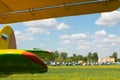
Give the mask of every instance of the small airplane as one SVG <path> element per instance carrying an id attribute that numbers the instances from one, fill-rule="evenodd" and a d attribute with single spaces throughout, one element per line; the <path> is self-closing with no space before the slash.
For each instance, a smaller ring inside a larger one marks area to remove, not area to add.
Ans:
<path id="1" fill-rule="evenodd" d="M 21 22 L 35 20 L 53 18 L 69 16 L 80 15 L 105 12 L 116 10 L 120 7 L 120 0 L 34 0 L 36 1 L 32 0 L 0 0 L 0 24 L 4 24 L 11 23 Z M 0 77 L 4 75 L 4 76 L 8 76 L 12 74 L 21 73 L 42 73 L 47 72 L 48 69 L 46 64 L 37 56 L 34 53 L 34 51 L 26 50 L 17 50 L 16 47 L 16 42 L 14 34 L 14 32 L 11 28 L 10 26 L 4 26 L 0 31 L 0 71 Z M 39 53 L 41 53 L 50 55 L 51 54 L 47 51 L 43 51 Z"/>
<path id="2" fill-rule="evenodd" d="M 22 73 L 32 73 L 30 74 L 37 73 L 44 73 L 48 71 L 48 67 L 47 66 L 42 59 L 35 54 L 33 53 L 37 51 L 33 50 L 17 50 L 16 47 L 16 42 L 14 34 L 14 32 L 10 26 L 4 26 L 0 31 L 0 37 L 1 35 L 0 40 L 0 77 L 8 76 L 13 74 Z M 46 57 L 51 55 L 51 53 L 47 51 L 41 50 L 39 50 L 39 54 L 40 52 L 39 56 L 41 56 L 42 58 L 42 56 Z"/>

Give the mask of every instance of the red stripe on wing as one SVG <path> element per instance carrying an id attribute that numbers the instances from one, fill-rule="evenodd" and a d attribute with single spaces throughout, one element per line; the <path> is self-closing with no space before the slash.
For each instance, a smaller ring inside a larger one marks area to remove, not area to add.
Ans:
<path id="1" fill-rule="evenodd" d="M 47 68 L 47 66 L 39 57 L 34 54 L 30 52 L 25 52 L 23 53 L 22 54 L 22 55 L 32 61 L 41 66 L 45 68 Z"/>

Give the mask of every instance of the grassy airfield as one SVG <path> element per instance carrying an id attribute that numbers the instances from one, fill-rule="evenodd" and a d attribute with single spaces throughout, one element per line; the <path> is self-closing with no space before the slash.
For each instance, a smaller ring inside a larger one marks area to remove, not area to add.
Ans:
<path id="1" fill-rule="evenodd" d="M 49 71 L 47 73 L 41 74 L 16 74 L 3 78 L 0 79 L 1 80 L 116 80 L 120 79 L 120 65 L 110 65 L 112 66 L 107 65 L 105 66 L 49 66 Z"/>

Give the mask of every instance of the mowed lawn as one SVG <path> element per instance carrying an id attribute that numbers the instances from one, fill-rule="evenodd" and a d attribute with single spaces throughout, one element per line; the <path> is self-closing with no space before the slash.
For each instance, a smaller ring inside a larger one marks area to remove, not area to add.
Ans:
<path id="1" fill-rule="evenodd" d="M 2 78 L 0 80 L 119 80 L 120 78 L 120 65 L 113 65 L 111 66 L 107 65 L 105 66 L 49 66 L 49 71 L 47 73 L 41 74 L 32 74 L 34 75 L 30 74 L 15 74 L 8 77 Z"/>

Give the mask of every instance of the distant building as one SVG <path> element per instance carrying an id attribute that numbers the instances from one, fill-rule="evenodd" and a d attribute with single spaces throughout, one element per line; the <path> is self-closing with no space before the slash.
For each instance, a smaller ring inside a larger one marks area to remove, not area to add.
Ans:
<path id="1" fill-rule="evenodd" d="M 108 63 L 106 62 L 114 63 L 115 62 L 115 58 L 105 57 L 107 58 L 99 58 L 98 62 L 101 63 Z"/>

